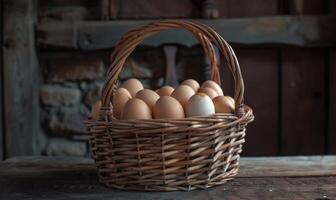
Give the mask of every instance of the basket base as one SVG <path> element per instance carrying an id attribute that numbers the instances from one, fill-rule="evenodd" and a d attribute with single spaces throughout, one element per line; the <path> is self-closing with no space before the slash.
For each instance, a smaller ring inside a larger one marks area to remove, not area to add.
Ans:
<path id="1" fill-rule="evenodd" d="M 112 183 L 105 181 L 106 182 L 101 181 L 99 181 L 107 187 L 121 190 L 136 191 L 143 191 L 154 192 L 152 191 L 160 192 L 181 191 L 190 191 L 200 189 L 205 189 L 213 187 L 224 184 L 229 181 L 232 180 L 237 173 L 236 172 L 225 178 L 220 179 L 222 180 L 210 181 L 210 182 L 206 184 L 185 185 L 177 185 L 179 186 L 170 185 L 166 184 L 165 186 L 164 184 L 158 185 L 138 185 L 134 184 L 130 185 L 121 185 Z"/>

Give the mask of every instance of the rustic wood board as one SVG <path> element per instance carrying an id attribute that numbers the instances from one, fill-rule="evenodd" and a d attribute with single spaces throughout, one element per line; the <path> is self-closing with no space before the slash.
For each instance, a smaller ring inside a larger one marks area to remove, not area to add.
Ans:
<path id="1" fill-rule="evenodd" d="M 302 176 L 306 177 L 311 176 L 319 176 L 336 175 L 336 156 L 295 156 L 291 157 L 242 157 L 240 163 L 240 171 L 237 177 L 288 177 L 292 176 L 295 177 Z M 96 169 L 93 163 L 93 160 L 88 158 L 74 157 L 59 157 L 30 156 L 26 157 L 16 157 L 8 159 L 0 163 L 0 176 L 6 175 L 14 175 L 17 173 L 39 172 L 58 171 L 77 171 L 84 170 L 91 173 L 95 173 Z"/>
<path id="2" fill-rule="evenodd" d="M 3 142 L 4 134 L 3 113 L 3 104 L 4 100 L 3 91 L 3 48 L 2 49 L 1 47 L 0 52 L 0 161 L 4 159 L 4 140 Z M 0 1 L 0 45 L 3 47 L 3 17 L 2 1 Z"/>
<path id="3" fill-rule="evenodd" d="M 276 0 L 270 0 L 266 1 L 262 0 L 252 0 L 248 1 L 242 0 L 221 0 L 217 1 L 219 13 L 220 18 L 221 17 L 230 17 L 228 18 L 237 17 L 246 17 L 265 16 L 276 15 L 278 10 L 278 1 Z"/>
<path id="4" fill-rule="evenodd" d="M 336 99 L 336 48 L 334 48 L 330 51 L 330 55 L 329 78 L 329 111 L 328 109 L 329 117 L 329 121 L 328 126 L 329 124 L 328 144 L 329 149 L 328 147 L 329 152 L 328 153 L 336 154 L 336 144 L 335 146 L 336 138 L 336 103 L 335 105 Z"/>
<path id="5" fill-rule="evenodd" d="M 130 19 L 135 18 L 133 19 L 164 18 L 198 18 L 201 16 L 200 9 L 192 1 L 188 0 L 172 0 L 168 1 L 146 0 L 122 0 L 120 3 L 120 9 L 118 15 L 118 19 Z"/>
<path id="6" fill-rule="evenodd" d="M 4 80 L 4 122 L 6 125 L 5 129 L 6 157 L 25 155 L 34 155 L 35 151 L 35 134 L 37 134 L 40 126 L 39 115 L 39 76 L 38 65 L 36 60 L 34 36 L 34 0 L 19 0 L 15 1 L 9 0 L 3 0 L 4 12 L 4 44 L 3 48 Z"/>
<path id="7" fill-rule="evenodd" d="M 275 16 L 271 17 L 240 18 L 234 19 L 198 20 L 193 21 L 206 24 L 214 29 L 229 42 L 237 44 L 288 44 L 304 46 L 310 46 L 323 45 L 327 46 L 336 44 L 334 35 L 336 31 L 330 24 L 333 23 L 333 17 L 323 16 Z M 151 22 L 152 20 L 118 20 L 120 21 L 100 22 L 75 22 L 71 23 L 61 22 L 47 22 L 37 25 L 37 44 L 41 47 L 54 47 L 84 50 L 97 50 L 101 49 L 112 48 L 126 31 L 138 26 Z M 190 34 L 185 31 L 175 30 L 170 30 L 151 37 L 142 43 L 144 45 L 157 46 L 167 43 L 175 43 L 190 46 L 194 46 L 197 42 Z"/>
<path id="8" fill-rule="evenodd" d="M 324 154 L 326 149 L 325 141 L 327 133 L 325 128 L 326 124 L 325 120 L 326 120 L 325 100 L 326 96 L 325 85 L 325 68 L 324 51 L 321 49 L 308 49 L 288 47 L 282 49 L 282 71 L 281 75 L 282 79 L 282 106 L 281 149 L 281 155 L 297 155 Z"/>
<path id="9" fill-rule="evenodd" d="M 329 3 L 329 1 L 327 0 L 303 0 L 305 1 L 299 0 L 286 0 L 288 3 L 288 13 L 291 14 L 303 14 L 307 15 L 318 14 L 327 14 Z"/>
<path id="10" fill-rule="evenodd" d="M 224 185 L 204 190 L 199 190 L 188 192 L 140 192 L 124 191 L 109 189 L 99 184 L 96 176 L 95 169 L 91 160 L 83 158 L 66 158 L 26 157 L 24 158 L 14 158 L 6 161 L 0 164 L 0 199 L 55 199 L 59 200 L 64 199 L 79 199 L 83 200 L 94 199 L 162 199 L 219 199 L 320 199 L 327 198 L 331 199 L 336 198 L 336 178 L 330 174 L 329 176 L 301 177 L 259 177 L 252 173 L 251 176 L 243 177 L 238 177 Z M 260 171 L 259 175 L 272 169 L 282 168 L 282 172 L 288 171 L 292 171 L 292 167 L 300 168 L 304 166 L 311 165 L 317 167 L 313 170 L 321 171 L 321 166 L 327 164 L 333 168 L 328 169 L 335 171 L 336 160 L 335 156 L 328 156 L 324 157 L 315 157 L 309 158 L 305 157 L 263 158 L 242 158 L 242 167 L 241 171 L 244 171 L 244 165 L 254 171 Z M 259 167 L 255 167 L 262 164 L 265 168 Z"/>
<path id="11" fill-rule="evenodd" d="M 256 117 L 254 121 L 247 126 L 246 142 L 243 148 L 243 155 L 254 156 L 274 156 L 278 154 L 278 132 L 279 128 L 278 119 L 278 111 L 279 97 L 278 93 L 279 88 L 278 63 L 277 49 L 269 47 L 257 47 L 251 48 L 249 47 L 245 48 L 239 47 L 241 48 L 235 48 L 235 52 L 238 58 L 243 75 L 245 87 L 245 104 L 249 105 L 253 110 L 254 114 Z"/>

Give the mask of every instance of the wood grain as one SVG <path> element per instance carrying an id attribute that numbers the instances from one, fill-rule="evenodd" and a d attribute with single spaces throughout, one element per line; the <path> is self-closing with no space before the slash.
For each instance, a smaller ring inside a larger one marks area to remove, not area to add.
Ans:
<path id="1" fill-rule="evenodd" d="M 4 0 L 4 35 L 4 47 L 3 51 L 4 59 L 4 94 L 5 98 L 4 101 L 5 121 L 6 127 L 5 131 L 6 135 L 6 157 L 25 155 L 32 155 L 36 152 L 35 147 L 35 136 L 38 132 L 40 123 L 39 118 L 39 75 L 38 66 L 36 61 L 34 35 L 34 0 L 20 0 L 14 1 L 8 0 Z"/>
<path id="2" fill-rule="evenodd" d="M 282 155 L 298 155 L 325 154 L 325 139 L 326 135 L 325 130 L 325 122 L 326 118 L 325 101 L 326 96 L 325 85 L 325 74 L 324 51 L 320 49 L 315 49 L 289 48 L 283 48 L 282 55 L 282 118 L 281 151 Z"/>
<path id="3" fill-rule="evenodd" d="M 329 1 L 327 0 L 286 0 L 288 3 L 289 14 L 298 14 L 302 15 L 303 14 L 307 15 L 318 14 L 327 14 L 328 7 Z"/>
<path id="4" fill-rule="evenodd" d="M 336 160 L 335 156 L 328 156 L 326 157 L 291 157 L 276 158 L 272 157 L 266 158 L 242 158 L 242 163 L 241 176 L 221 186 L 216 187 L 204 190 L 197 190 L 189 192 L 140 192 L 124 191 L 109 189 L 99 184 L 96 175 L 95 168 L 91 159 L 79 158 L 67 158 L 57 157 L 53 158 L 41 157 L 28 157 L 14 158 L 6 161 L 0 164 L 0 199 L 53 199 L 57 200 L 66 199 L 79 199 L 83 200 L 94 199 L 135 199 L 139 200 L 146 199 L 185 199 L 189 200 L 218 199 L 323 199 L 327 198 L 332 199 L 336 198 L 336 179 L 334 175 L 336 167 Z M 260 175 L 271 173 L 281 173 L 292 172 L 297 169 L 296 173 L 307 171 L 302 177 L 290 177 L 284 176 L 260 177 Z M 323 170 L 329 170 L 332 174 L 325 173 L 309 176 L 316 170 L 320 172 Z M 248 173 L 252 174 L 244 177 L 244 169 Z M 255 173 L 259 172 L 259 176 Z"/>
<path id="5" fill-rule="evenodd" d="M 120 3 L 119 19 L 145 19 L 152 18 L 150 19 L 161 18 L 201 18 L 201 11 L 192 1 L 188 0 L 172 0 L 168 1 L 146 0 L 122 0 Z"/>
<path id="6" fill-rule="evenodd" d="M 287 44 L 303 46 L 328 46 L 336 44 L 335 36 L 336 29 L 329 25 L 334 22 L 334 18 L 326 16 L 306 16 L 302 17 L 284 16 L 276 16 L 272 17 L 263 17 L 236 19 L 198 20 L 193 21 L 206 24 L 214 29 L 224 38 L 230 43 L 251 45 L 256 44 Z M 71 23 L 61 22 L 45 22 L 37 26 L 37 44 L 41 47 L 53 47 L 83 50 L 96 50 L 109 48 L 113 47 L 123 34 L 129 29 L 151 22 L 151 20 L 136 20 L 130 21 L 124 20 L 120 21 L 100 22 L 75 22 Z M 143 45 L 158 46 L 167 43 L 173 43 L 191 46 L 197 44 L 196 40 L 191 37 L 189 33 L 178 30 L 171 30 L 149 38 L 142 43 Z"/>
<path id="7" fill-rule="evenodd" d="M 269 0 L 265 1 L 261 0 L 252 0 L 248 1 L 242 0 L 217 0 L 220 16 L 221 17 L 235 18 L 242 17 L 248 17 L 265 16 L 276 15 L 277 13 L 278 7 L 278 1 L 276 0 Z"/>
<path id="8" fill-rule="evenodd" d="M 333 48 L 330 52 L 329 81 L 329 111 L 328 109 L 329 115 L 329 125 L 328 130 L 329 128 L 328 141 L 328 147 L 329 152 L 327 153 L 336 154 L 336 147 L 335 143 L 336 139 L 336 103 L 335 105 L 336 99 L 336 48 Z"/>
<path id="9" fill-rule="evenodd" d="M 253 123 L 249 124 L 247 127 L 246 142 L 243 146 L 243 155 L 254 156 L 275 156 L 278 152 L 278 131 L 279 127 L 278 120 L 278 112 L 279 97 L 278 92 L 279 86 L 277 50 L 276 48 L 254 47 L 244 48 L 240 47 L 235 49 L 236 54 L 240 64 L 246 86 L 245 91 L 245 104 L 246 104 L 253 108 L 253 111 L 256 117 Z"/>
<path id="10" fill-rule="evenodd" d="M 0 161 L 4 159 L 4 143 L 3 139 L 5 134 L 4 133 L 3 114 L 3 104 L 4 100 L 3 91 L 3 49 L 4 48 L 0 48 Z M 3 47 L 3 16 L 2 1 L 0 1 L 0 43 L 1 47 Z"/>

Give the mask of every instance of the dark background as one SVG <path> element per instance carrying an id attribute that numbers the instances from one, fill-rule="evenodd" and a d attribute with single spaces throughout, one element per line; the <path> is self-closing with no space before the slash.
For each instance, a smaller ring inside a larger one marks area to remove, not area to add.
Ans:
<path id="1" fill-rule="evenodd" d="M 110 62 L 109 57 L 116 42 L 126 30 L 151 21 L 166 18 L 188 19 L 207 24 L 217 31 L 233 46 L 241 66 L 246 87 L 245 102 L 253 108 L 256 120 L 247 127 L 247 138 L 243 150 L 244 156 L 266 156 L 332 154 L 336 154 L 336 105 L 336 71 L 335 26 L 336 2 L 331 0 L 221 0 L 213 1 L 171 0 L 167 1 L 149 0 L 103 0 L 99 1 L 79 0 L 1 0 L 1 72 L 0 103 L 1 107 L 0 126 L 0 158 L 22 155 L 59 155 L 88 156 L 87 135 L 82 121 L 88 116 L 92 103 L 96 101 L 105 78 L 105 72 Z M 176 76 L 179 81 L 189 78 L 193 78 L 201 82 L 208 78 L 207 65 L 201 49 L 189 36 L 175 31 L 146 40 L 129 58 L 120 77 L 122 80 L 132 77 L 139 78 L 145 86 L 155 89 L 161 86 L 168 80 L 174 80 L 174 75 L 167 76 L 166 69 L 176 68 Z M 222 59 L 220 63 L 224 93 L 232 95 L 232 78 Z"/>

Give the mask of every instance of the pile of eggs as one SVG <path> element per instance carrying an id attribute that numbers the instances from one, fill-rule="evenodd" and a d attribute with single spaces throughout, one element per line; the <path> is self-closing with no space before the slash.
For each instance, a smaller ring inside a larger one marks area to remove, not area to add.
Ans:
<path id="1" fill-rule="evenodd" d="M 181 119 L 186 117 L 203 116 L 208 116 L 217 113 L 234 113 L 235 103 L 233 98 L 229 96 L 224 96 L 222 89 L 216 82 L 210 80 L 206 81 L 200 86 L 198 82 L 192 79 L 185 80 L 181 85 L 174 89 L 173 87 L 165 86 L 155 91 L 149 89 L 145 89 L 139 80 L 135 79 L 130 79 L 122 83 L 122 84 L 116 91 L 112 102 L 113 108 L 113 116 L 117 119 L 123 120 L 142 119 Z M 91 117 L 94 119 L 98 119 L 99 115 L 99 110 L 101 106 L 101 102 L 99 101 L 93 105 Z"/>

